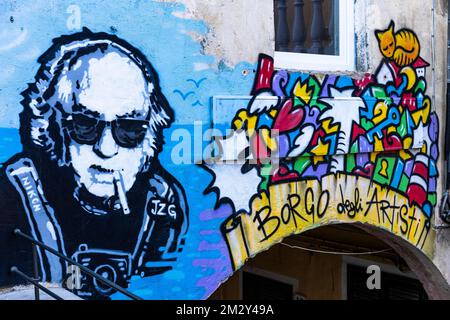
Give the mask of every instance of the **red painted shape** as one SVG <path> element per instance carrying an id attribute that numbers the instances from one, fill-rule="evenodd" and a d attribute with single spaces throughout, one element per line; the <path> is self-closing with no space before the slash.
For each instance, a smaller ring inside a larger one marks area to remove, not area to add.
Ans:
<path id="1" fill-rule="evenodd" d="M 314 134 L 312 139 L 311 140 L 310 146 L 315 146 L 318 144 L 318 140 L 320 137 L 323 141 L 324 137 L 325 139 L 326 133 L 323 128 L 318 128 L 320 129 L 316 130 Z"/>
<path id="2" fill-rule="evenodd" d="M 273 125 L 273 129 L 278 130 L 282 133 L 283 132 L 290 131 L 300 126 L 300 125 L 304 119 L 304 111 L 301 107 L 293 109 L 293 103 L 292 99 L 285 101 L 283 106 L 279 112 Z"/>
<path id="3" fill-rule="evenodd" d="M 416 69 L 419 68 L 425 68 L 430 66 L 431 65 L 422 58 L 420 57 L 414 62 L 415 63 L 411 66 Z"/>
<path id="4" fill-rule="evenodd" d="M 417 110 L 417 101 L 413 94 L 409 92 L 410 93 L 404 93 L 402 96 L 401 105 L 406 108 L 411 112 Z"/>
<path id="5" fill-rule="evenodd" d="M 260 133 L 253 135 L 251 142 L 251 143 L 253 154 L 256 158 L 259 165 L 261 162 L 261 160 L 264 160 L 270 157 L 270 153 L 268 149 L 268 148 L 264 142 L 264 140 L 261 135 L 261 133 Z"/>
<path id="6" fill-rule="evenodd" d="M 427 196 L 425 190 L 420 186 L 416 184 L 412 184 L 408 187 L 407 192 L 407 194 L 410 201 L 410 204 L 416 204 L 422 207 L 425 202 L 427 198 Z"/>
<path id="7" fill-rule="evenodd" d="M 417 175 L 421 177 L 426 181 L 428 180 L 428 169 L 425 164 L 424 164 L 421 162 L 415 162 L 414 166 L 413 167 L 412 174 Z"/>
<path id="8" fill-rule="evenodd" d="M 300 178 L 299 174 L 296 172 L 290 172 L 288 168 L 286 166 L 282 165 L 274 172 L 274 173 L 271 180 L 273 183 L 294 180 L 299 180 Z"/>
<path id="9" fill-rule="evenodd" d="M 274 71 L 274 62 L 273 58 L 267 55 L 261 54 L 259 57 L 258 69 L 256 73 L 254 84 L 251 95 L 256 95 L 259 91 L 264 90 L 270 90 L 272 83 L 272 78 Z"/>
<path id="10" fill-rule="evenodd" d="M 360 96 L 361 94 L 368 85 L 376 82 L 375 79 L 374 75 L 372 74 L 366 73 L 362 79 L 355 79 L 353 80 L 354 84 L 357 88 L 355 91 L 356 96 Z"/>
<path id="11" fill-rule="evenodd" d="M 352 144 L 357 140 L 359 136 L 363 136 L 366 134 L 366 130 L 365 130 L 360 126 L 357 123 L 353 122 L 352 133 L 351 140 L 351 144 Z"/>
<path id="12" fill-rule="evenodd" d="M 394 133 L 392 133 L 388 135 L 385 134 L 383 140 L 382 140 L 384 151 L 391 151 L 402 150 L 403 148 L 403 146 L 402 141 L 400 137 Z"/>
<path id="13" fill-rule="evenodd" d="M 371 178 L 373 175 L 373 171 L 374 173 L 375 165 L 372 163 L 370 163 L 365 166 L 365 167 L 361 169 L 362 168 L 355 169 L 354 172 L 356 174 L 364 177 Z"/>

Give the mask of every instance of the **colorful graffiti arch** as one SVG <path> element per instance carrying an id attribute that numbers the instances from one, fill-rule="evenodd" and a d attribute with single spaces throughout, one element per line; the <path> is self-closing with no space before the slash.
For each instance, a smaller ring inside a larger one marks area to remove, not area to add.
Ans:
<path id="1" fill-rule="evenodd" d="M 231 125 L 234 130 L 243 130 L 246 134 L 248 152 L 255 161 L 242 164 L 242 172 L 255 172 L 259 180 L 256 193 L 249 197 L 249 210 L 240 209 L 222 224 L 222 232 L 227 242 L 235 269 L 242 266 L 248 258 L 289 236 L 323 224 L 335 222 L 359 222 L 374 225 L 396 234 L 426 252 L 430 253 L 433 236 L 431 219 L 437 200 L 436 189 L 438 174 L 437 163 L 439 156 L 438 142 L 439 122 L 436 113 L 432 111 L 431 100 L 427 93 L 426 68 L 430 65 L 420 57 L 420 44 L 414 32 L 405 28 L 395 33 L 393 21 L 388 29 L 376 32 L 381 52 L 384 57 L 375 73 L 356 79 L 346 76 L 306 74 L 275 70 L 272 57 L 264 55 L 260 57 L 252 93 L 253 97 L 247 107 L 238 111 Z M 215 181 L 215 186 L 220 186 L 222 181 Z M 256 175 L 248 174 L 250 180 Z M 226 138 L 217 142 L 225 143 Z"/>

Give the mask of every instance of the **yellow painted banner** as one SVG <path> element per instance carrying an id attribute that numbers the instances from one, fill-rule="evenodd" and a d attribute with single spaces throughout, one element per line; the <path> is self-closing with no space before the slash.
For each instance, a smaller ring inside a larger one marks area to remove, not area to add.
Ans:
<path id="1" fill-rule="evenodd" d="M 433 243 L 435 235 L 431 227 L 431 221 L 419 207 L 409 205 L 408 198 L 401 194 L 366 178 L 353 176 L 345 174 L 331 174 L 320 180 L 308 180 L 274 185 L 269 188 L 269 193 L 263 191 L 251 199 L 251 213 L 241 212 L 229 218 L 223 225 L 223 232 L 226 238 L 235 269 L 241 267 L 247 259 L 266 249 L 290 235 L 297 234 L 316 227 L 332 223 L 353 223 L 357 222 L 369 224 L 386 230 L 404 239 L 431 256 Z"/>

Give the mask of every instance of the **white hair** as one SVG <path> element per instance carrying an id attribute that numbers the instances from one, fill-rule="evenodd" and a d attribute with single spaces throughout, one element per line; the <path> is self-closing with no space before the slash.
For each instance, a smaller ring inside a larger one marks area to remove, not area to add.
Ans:
<path id="1" fill-rule="evenodd" d="M 141 52 L 123 40 L 113 35 L 105 33 L 94 33 L 85 28 L 81 32 L 52 40 L 53 44 L 38 60 L 40 67 L 35 77 L 35 81 L 29 84 L 26 90 L 21 93 L 24 98 L 21 102 L 24 108 L 20 116 L 20 128 L 23 146 L 27 150 L 40 150 L 50 154 L 51 159 L 57 160 L 59 165 L 70 165 L 70 158 L 65 142 L 69 138 L 67 132 L 61 129 L 65 111 L 58 107 L 59 102 L 54 100 L 56 86 L 62 77 L 77 63 L 77 59 L 88 54 L 99 51 L 104 54 L 108 51 L 118 51 L 131 59 L 142 71 L 145 79 L 149 83 L 150 119 L 150 125 L 143 147 L 149 162 L 155 153 L 159 152 L 163 143 L 162 129 L 169 127 L 173 120 L 173 111 L 161 91 L 157 74 L 151 64 Z"/>

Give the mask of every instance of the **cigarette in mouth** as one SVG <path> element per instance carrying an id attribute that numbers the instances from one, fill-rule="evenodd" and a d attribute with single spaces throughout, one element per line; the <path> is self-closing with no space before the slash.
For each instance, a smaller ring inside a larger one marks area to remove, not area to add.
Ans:
<path id="1" fill-rule="evenodd" d="M 119 200 L 121 204 L 124 214 L 127 215 L 130 213 L 130 209 L 129 209 L 127 200 L 126 195 L 126 191 L 122 176 L 120 172 L 121 171 L 114 171 L 114 180 L 116 184 L 118 192 Z"/>

